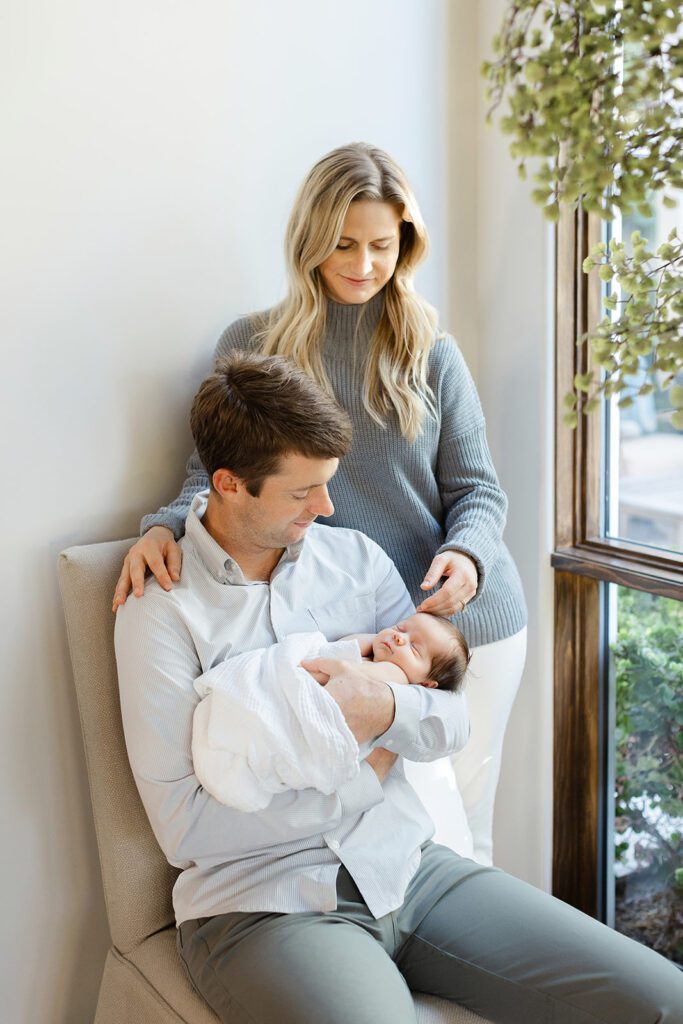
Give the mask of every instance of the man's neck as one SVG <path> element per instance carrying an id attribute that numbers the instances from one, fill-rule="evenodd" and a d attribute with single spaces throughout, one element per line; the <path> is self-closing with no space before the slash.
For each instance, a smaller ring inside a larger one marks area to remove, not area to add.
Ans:
<path id="1" fill-rule="evenodd" d="M 243 543 L 225 527 L 209 500 L 207 508 L 201 520 L 202 525 L 225 552 L 231 558 L 238 564 L 245 578 L 251 581 L 269 581 L 272 573 L 283 555 L 285 549 L 267 549 L 252 547 Z"/>

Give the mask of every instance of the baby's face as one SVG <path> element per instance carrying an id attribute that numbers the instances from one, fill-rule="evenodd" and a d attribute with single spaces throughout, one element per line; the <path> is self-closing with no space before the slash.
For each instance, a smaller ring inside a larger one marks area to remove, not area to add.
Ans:
<path id="1" fill-rule="evenodd" d="M 448 637 L 443 625 L 434 616 L 424 613 L 416 613 L 394 626 L 380 631 L 373 640 L 373 654 L 375 662 L 390 662 L 402 669 L 411 683 L 419 683 L 427 680 L 434 657 L 446 651 L 448 644 Z"/>

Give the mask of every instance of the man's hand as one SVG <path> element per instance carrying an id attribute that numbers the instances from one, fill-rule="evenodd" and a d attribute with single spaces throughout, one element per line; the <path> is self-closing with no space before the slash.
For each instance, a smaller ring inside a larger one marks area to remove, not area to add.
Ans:
<path id="1" fill-rule="evenodd" d="M 367 764 L 374 770 L 380 782 L 382 783 L 397 760 L 398 755 L 389 751 L 384 748 L 379 747 L 374 749 L 366 759 Z"/>
<path id="2" fill-rule="evenodd" d="M 327 692 L 338 704 L 351 731 L 359 743 L 370 741 L 387 731 L 394 719 L 395 707 L 393 692 L 387 683 L 369 677 L 364 671 L 362 665 L 329 658 L 316 658 L 301 662 L 302 667 L 311 673 L 317 681 L 326 687 Z"/>

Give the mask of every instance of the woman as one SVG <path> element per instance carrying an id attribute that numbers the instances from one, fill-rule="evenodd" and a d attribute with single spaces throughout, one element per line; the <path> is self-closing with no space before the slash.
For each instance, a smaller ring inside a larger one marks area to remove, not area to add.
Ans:
<path id="1" fill-rule="evenodd" d="M 499 772 L 504 730 L 520 679 L 525 655 L 526 613 L 519 575 L 502 540 L 507 504 L 491 462 L 480 403 L 466 365 L 454 341 L 437 329 L 437 313 L 413 289 L 414 273 L 427 254 L 427 234 L 414 196 L 401 170 L 385 152 L 363 143 L 335 149 L 312 168 L 296 199 L 285 238 L 290 290 L 285 300 L 265 314 L 239 319 L 224 332 L 217 345 L 217 358 L 236 347 L 289 356 L 335 396 L 351 416 L 355 433 L 351 453 L 343 460 L 330 488 L 335 510 L 328 523 L 360 529 L 380 544 L 394 560 L 419 610 L 452 616 L 473 649 L 469 695 L 473 737 L 453 760 L 471 834 L 465 823 L 436 838 L 489 865 L 492 859 L 492 803 Z M 115 591 L 114 610 L 132 588 L 139 597 L 148 566 L 167 590 L 179 576 L 180 550 L 174 541 L 183 534 L 185 517 L 194 493 L 208 486 L 208 478 L 195 454 L 188 463 L 188 476 L 178 500 L 142 521 L 143 537 L 131 548 Z M 453 805 L 452 784 L 437 765 L 406 766 L 431 814 L 444 815 L 433 803 L 439 777 Z"/>

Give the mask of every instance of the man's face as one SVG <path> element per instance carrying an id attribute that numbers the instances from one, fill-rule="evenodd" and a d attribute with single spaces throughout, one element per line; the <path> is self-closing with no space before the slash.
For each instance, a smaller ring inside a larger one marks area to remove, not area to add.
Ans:
<path id="1" fill-rule="evenodd" d="M 338 459 L 317 459 L 291 453 L 281 459 L 277 472 L 265 478 L 259 495 L 255 497 L 249 494 L 245 486 L 241 483 L 235 502 L 231 504 L 230 514 L 235 516 L 240 538 L 248 545 L 265 550 L 282 549 L 302 539 L 311 523 L 319 516 L 328 517 L 335 511 L 327 490 L 327 484 L 336 471 L 339 463 Z"/>

